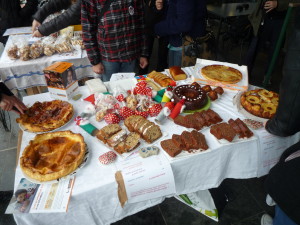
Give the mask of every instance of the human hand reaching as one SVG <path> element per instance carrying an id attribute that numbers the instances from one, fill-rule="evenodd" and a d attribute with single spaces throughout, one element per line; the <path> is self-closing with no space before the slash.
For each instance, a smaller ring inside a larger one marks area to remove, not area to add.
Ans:
<path id="1" fill-rule="evenodd" d="M 277 1 L 267 1 L 264 6 L 264 9 L 266 10 L 266 14 L 267 13 L 271 11 L 277 7 Z"/>
<path id="2" fill-rule="evenodd" d="M 23 103 L 23 102 L 18 99 L 18 98 L 14 96 L 10 96 L 3 94 L 2 93 L 2 98 L 0 104 L 0 108 L 1 108 L 6 111 L 15 111 L 16 113 L 23 114 L 24 112 L 27 108 Z M 13 109 L 14 106 L 17 110 Z"/>
<path id="3" fill-rule="evenodd" d="M 32 36 L 35 37 L 43 37 L 43 35 L 38 31 L 40 30 L 35 30 L 37 31 L 33 32 Z"/>
<path id="4" fill-rule="evenodd" d="M 146 68 L 146 67 L 148 64 L 148 59 L 145 57 L 140 57 L 139 64 L 139 65 L 142 69 Z"/>
<path id="5" fill-rule="evenodd" d="M 97 63 L 99 64 L 95 65 L 92 67 L 94 73 L 95 72 L 97 74 L 103 74 L 104 72 L 104 65 L 101 63 Z"/>
<path id="6" fill-rule="evenodd" d="M 37 29 L 40 25 L 41 27 L 41 23 L 34 19 L 32 23 L 32 33 L 34 33 Z"/>

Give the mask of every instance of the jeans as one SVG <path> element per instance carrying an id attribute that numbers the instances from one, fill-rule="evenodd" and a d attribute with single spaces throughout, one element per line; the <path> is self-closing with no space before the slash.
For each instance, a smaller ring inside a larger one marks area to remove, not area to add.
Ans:
<path id="1" fill-rule="evenodd" d="M 181 48 L 180 50 L 173 50 L 169 49 L 169 67 L 174 66 L 180 66 L 181 68 L 182 60 L 182 52 Z"/>
<path id="2" fill-rule="evenodd" d="M 110 79 L 113 73 L 126 72 L 134 72 L 136 63 L 136 61 L 134 60 L 130 62 L 114 62 L 102 61 L 102 63 L 104 67 L 104 74 L 101 75 L 101 78 L 103 82 L 110 81 Z"/>
<path id="3" fill-rule="evenodd" d="M 275 216 L 273 220 L 273 225 L 298 225 L 293 221 L 280 209 L 278 205 L 276 205 L 275 208 Z"/>

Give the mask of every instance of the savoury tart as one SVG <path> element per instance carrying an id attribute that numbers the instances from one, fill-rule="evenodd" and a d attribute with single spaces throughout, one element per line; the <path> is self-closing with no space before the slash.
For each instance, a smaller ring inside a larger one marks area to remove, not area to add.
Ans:
<path id="1" fill-rule="evenodd" d="M 241 95 L 240 102 L 244 109 L 250 113 L 256 116 L 263 118 L 268 119 L 272 118 L 275 114 L 277 109 L 279 99 L 279 95 L 277 93 L 263 89 L 255 89 L 257 90 L 253 90 L 245 92 Z"/>
<path id="2" fill-rule="evenodd" d="M 38 134 L 34 139 L 30 141 L 29 145 L 24 150 L 20 159 L 20 166 L 24 174 L 33 179 L 41 182 L 54 180 L 65 176 L 76 170 L 78 166 L 82 163 L 86 152 L 86 145 L 83 138 L 82 134 L 76 134 L 70 131 L 57 131 L 57 132 Z"/>
<path id="3" fill-rule="evenodd" d="M 242 73 L 238 70 L 234 68 L 228 66 L 222 65 L 207 65 L 209 66 L 205 66 L 201 69 L 201 73 L 206 79 L 224 83 L 233 84 L 237 83 L 242 80 Z"/>
<path id="4" fill-rule="evenodd" d="M 74 113 L 73 106 L 69 103 L 65 101 L 57 100 L 42 102 L 36 102 L 30 107 L 24 113 L 19 116 L 21 117 L 16 120 L 26 131 L 33 132 L 44 132 L 51 131 L 60 127 L 67 123 L 72 117 Z"/>

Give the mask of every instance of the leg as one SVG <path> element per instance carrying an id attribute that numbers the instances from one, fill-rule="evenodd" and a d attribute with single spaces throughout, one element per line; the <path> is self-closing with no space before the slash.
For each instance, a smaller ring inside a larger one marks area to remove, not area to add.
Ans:
<path id="1" fill-rule="evenodd" d="M 169 67 L 174 66 L 181 66 L 182 56 L 182 50 L 170 50 L 169 48 Z"/>
<path id="2" fill-rule="evenodd" d="M 162 37 L 158 38 L 158 57 L 157 68 L 156 66 L 157 71 L 163 71 L 168 68 L 168 39 L 165 37 Z"/>
<path id="3" fill-rule="evenodd" d="M 103 82 L 111 81 L 110 80 L 111 76 L 113 73 L 117 73 L 120 72 L 120 63 L 118 62 L 114 62 L 102 61 L 102 62 L 104 66 L 104 74 L 101 75 L 101 78 Z"/>

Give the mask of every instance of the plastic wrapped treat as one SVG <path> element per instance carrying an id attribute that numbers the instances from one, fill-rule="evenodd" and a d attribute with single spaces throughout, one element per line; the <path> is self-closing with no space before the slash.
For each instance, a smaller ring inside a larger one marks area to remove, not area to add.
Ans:
<path id="1" fill-rule="evenodd" d="M 43 44 L 43 53 L 47 56 L 51 56 L 56 52 L 55 47 L 55 43 L 54 45 L 56 38 L 52 37 L 53 36 L 49 36 L 45 38 L 44 38 L 42 42 Z"/>
<path id="2" fill-rule="evenodd" d="M 55 50 L 59 53 L 63 53 L 72 52 L 74 49 L 73 48 L 69 37 L 65 35 L 62 35 L 58 37 L 55 43 Z"/>
<path id="3" fill-rule="evenodd" d="M 30 58 L 30 47 L 29 45 L 25 45 L 21 47 L 20 47 L 19 51 L 20 57 L 20 59 L 24 61 L 28 61 Z"/>
<path id="4" fill-rule="evenodd" d="M 85 49 L 82 38 L 81 36 L 74 36 L 71 40 L 72 45 L 74 46 L 78 46 L 82 49 Z"/>
<path id="5" fill-rule="evenodd" d="M 7 50 L 7 54 L 10 59 L 15 60 L 13 59 L 17 59 L 19 58 L 19 54 L 18 52 L 19 50 L 16 44 L 12 44 L 14 45 L 9 46 Z"/>
<path id="6" fill-rule="evenodd" d="M 43 46 L 42 41 L 39 40 L 39 41 L 34 42 L 30 47 L 30 58 L 35 59 L 41 57 L 43 54 Z"/>

